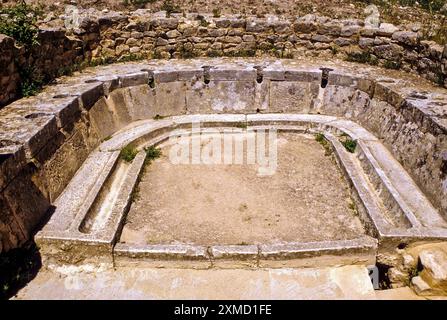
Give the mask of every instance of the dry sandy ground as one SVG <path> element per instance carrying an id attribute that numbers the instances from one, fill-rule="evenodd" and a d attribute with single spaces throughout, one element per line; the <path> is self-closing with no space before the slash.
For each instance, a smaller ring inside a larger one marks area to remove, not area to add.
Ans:
<path id="1" fill-rule="evenodd" d="M 325 150 L 317 143 L 312 135 L 301 135 L 290 133 L 279 133 L 278 138 L 278 167 L 275 174 L 268 176 L 259 175 L 259 165 L 238 165 L 172 164 L 168 157 L 170 151 L 167 146 L 163 148 L 163 156 L 155 161 L 147 168 L 139 186 L 139 195 L 130 210 L 120 242 L 144 244 L 192 243 L 204 245 L 221 244 L 250 244 L 352 239 L 364 232 L 360 221 L 355 214 L 348 186 L 340 171 L 331 156 L 325 155 Z"/>

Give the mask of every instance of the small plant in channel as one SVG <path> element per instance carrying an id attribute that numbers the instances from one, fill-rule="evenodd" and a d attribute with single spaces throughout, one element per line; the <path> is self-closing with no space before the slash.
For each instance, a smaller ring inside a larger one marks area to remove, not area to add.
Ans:
<path id="1" fill-rule="evenodd" d="M 159 158 L 162 154 L 161 149 L 154 146 L 151 146 L 144 149 L 146 153 L 146 156 L 145 161 L 147 165 L 155 159 Z"/>
<path id="2" fill-rule="evenodd" d="M 332 153 L 332 149 L 329 142 L 322 133 L 317 133 L 315 136 L 315 140 L 324 148 L 325 152 L 325 156 L 330 156 Z"/>
<path id="3" fill-rule="evenodd" d="M 353 153 L 354 153 L 357 145 L 357 141 L 355 140 L 349 139 L 351 138 L 347 138 L 342 140 L 341 141 L 342 144 L 348 152 Z"/>
<path id="4" fill-rule="evenodd" d="M 138 152 L 135 147 L 129 145 L 122 148 L 120 154 L 121 159 L 127 162 L 132 162 L 138 153 Z"/>

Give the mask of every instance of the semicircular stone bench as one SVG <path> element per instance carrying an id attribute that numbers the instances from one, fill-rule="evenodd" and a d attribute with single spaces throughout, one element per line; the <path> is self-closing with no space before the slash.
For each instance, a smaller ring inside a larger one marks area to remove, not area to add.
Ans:
<path id="1" fill-rule="evenodd" d="M 20 245 L 40 229 L 36 236 L 42 255 L 52 261 L 75 262 L 101 259 L 112 262 L 137 257 L 151 261 L 186 261 L 188 265 L 212 266 L 228 259 L 236 258 L 253 262 L 257 266 L 276 266 L 314 256 L 346 256 L 344 262 L 371 262 L 377 253 L 391 251 L 402 244 L 445 239 L 447 235 L 447 94 L 445 89 L 433 87 L 422 80 L 406 75 L 392 77 L 381 70 L 343 63 L 306 63 L 290 60 L 195 59 L 197 60 L 146 61 L 93 68 L 73 77 L 62 79 L 37 96 L 17 101 L 0 110 L 0 210 L 0 251 L 6 251 Z M 209 127 L 243 127 L 255 131 L 263 128 L 323 134 L 335 152 L 338 163 L 352 186 L 367 235 L 353 240 L 249 246 L 217 246 L 206 247 L 186 245 L 132 247 L 117 243 L 133 190 L 146 157 L 142 148 L 164 142 L 176 129 L 190 129 L 193 122 L 200 122 Z M 119 156 L 121 148 L 131 144 L 141 150 L 131 164 L 124 166 Z M 96 210 L 110 184 L 119 185 L 119 191 L 105 198 L 113 204 L 107 212 Z M 348 153 L 336 138 L 341 132 L 359 143 L 355 154 Z"/>

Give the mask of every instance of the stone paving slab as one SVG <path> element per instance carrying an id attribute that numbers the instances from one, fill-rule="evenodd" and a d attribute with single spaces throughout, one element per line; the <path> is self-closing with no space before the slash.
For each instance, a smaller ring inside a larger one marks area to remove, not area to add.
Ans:
<path id="1" fill-rule="evenodd" d="M 35 279 L 19 292 L 15 299 L 168 299 L 233 299 L 237 300 L 254 299 L 375 299 L 376 297 L 366 266 L 349 266 L 333 268 L 284 269 L 238 270 L 202 270 L 180 269 L 156 269 L 136 267 L 128 268 L 121 268 L 115 271 L 108 269 L 99 269 L 88 265 L 77 267 L 61 267 L 51 271 L 41 271 Z"/>
<path id="2" fill-rule="evenodd" d="M 231 112 L 244 114 L 264 111 L 325 113 L 339 118 L 339 129 L 353 136 L 360 137 L 364 140 L 373 139 L 364 129 L 342 127 L 349 117 L 367 127 L 391 145 L 398 136 L 398 143 L 392 146 L 393 153 L 416 179 L 422 190 L 441 211 L 444 219 L 447 203 L 442 195 L 446 191 L 442 176 L 444 157 L 442 140 L 447 131 L 446 113 L 447 97 L 445 89 L 435 87 L 417 78 L 407 75 L 341 61 L 260 59 L 256 58 L 240 59 L 201 59 L 186 60 L 153 60 L 110 65 L 87 69 L 71 77 L 62 77 L 35 97 L 18 100 L 0 110 L 0 172 L 9 172 L 1 177 L 0 186 L 2 190 L 27 167 L 45 165 L 65 138 L 70 138 L 68 133 L 78 120 L 96 116 L 99 123 L 103 109 L 92 110 L 94 103 L 104 103 L 113 95 L 120 104 L 120 112 L 128 113 L 111 125 L 106 134 L 96 133 L 102 139 L 134 121 L 153 116 L 163 110 L 163 115 L 184 114 L 188 112 L 197 113 Z M 408 203 L 405 214 L 415 227 L 420 222 L 422 227 L 438 228 L 433 234 L 439 233 L 444 222 L 432 212 L 423 215 L 416 202 L 404 197 L 400 204 Z M 131 98 L 139 86 L 146 87 L 146 96 L 155 109 L 149 112 L 144 99 L 137 99 L 141 104 L 135 113 L 125 109 L 126 103 L 136 107 L 136 100 Z M 327 88 L 322 87 L 322 66 L 333 69 L 329 74 Z M 421 167 L 412 158 L 434 156 L 434 160 Z M 407 151 L 410 138 L 414 147 L 411 156 Z M 44 212 L 25 213 L 37 217 L 43 216 Z M 120 147 L 132 138 L 123 136 Z M 82 155 L 76 164 L 76 169 L 86 155 Z M 67 174 L 62 181 L 68 181 L 72 172 Z M 410 209 L 417 211 L 416 216 L 412 218 Z M 204 99 L 200 94 L 213 95 Z M 47 187 L 52 181 L 42 181 Z M 375 110 L 386 110 L 383 115 Z M 430 146 L 435 149 L 440 152 L 431 152 Z M 120 100 L 127 91 L 127 98 Z M 52 175 L 48 174 L 47 180 L 51 180 Z M 52 194 L 53 190 L 43 190 Z"/>

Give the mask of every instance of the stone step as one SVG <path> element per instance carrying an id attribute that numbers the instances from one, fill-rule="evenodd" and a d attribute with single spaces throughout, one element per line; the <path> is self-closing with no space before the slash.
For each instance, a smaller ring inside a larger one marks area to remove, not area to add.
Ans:
<path id="1" fill-rule="evenodd" d="M 185 244 L 161 245 L 141 245 L 118 243 L 113 250 L 114 258 L 115 267 L 141 266 L 163 268 L 192 268 L 196 269 L 221 268 L 290 268 L 313 267 L 344 265 L 375 265 L 376 260 L 377 240 L 368 236 L 363 236 L 356 239 L 297 243 L 250 245 L 223 245 L 205 246 Z"/>
<path id="2" fill-rule="evenodd" d="M 114 204 L 108 208 L 109 212 L 101 212 L 100 216 L 90 212 L 103 198 L 107 198 L 108 186 L 113 185 L 115 177 L 113 173 L 119 162 L 119 153 L 122 147 L 132 144 L 141 149 L 145 146 L 151 145 L 167 138 L 172 130 L 186 128 L 192 123 L 200 121 L 204 127 L 216 125 L 221 126 L 238 127 L 241 123 L 250 130 L 266 127 L 312 133 L 324 133 L 333 145 L 336 154 L 354 186 L 366 210 L 362 218 L 371 235 L 378 236 L 383 239 L 388 238 L 398 241 L 403 239 L 446 239 L 447 233 L 442 218 L 418 188 L 405 171 L 378 140 L 366 130 L 353 122 L 330 116 L 302 114 L 208 114 L 180 116 L 158 120 L 148 120 L 138 121 L 120 131 L 99 146 L 86 161 L 61 195 L 54 203 L 56 209 L 48 224 L 36 235 L 36 241 L 42 245 L 47 239 L 51 245 L 46 252 L 62 251 L 67 259 L 67 250 L 62 248 L 69 245 L 75 255 L 76 251 L 87 253 L 91 251 L 95 245 L 101 247 L 108 260 L 112 261 L 112 248 L 119 237 L 121 225 L 130 204 L 129 199 L 144 161 L 144 156 L 140 155 L 136 158 L 120 184 L 122 188 L 111 200 Z M 370 170 L 379 180 L 391 196 L 386 198 L 379 192 L 380 200 L 372 188 L 364 171 L 356 162 L 357 156 L 363 159 L 360 163 L 368 162 Z M 341 145 L 335 135 L 340 133 L 345 133 L 358 142 L 358 151 L 352 156 Z M 410 223 L 387 221 L 385 210 L 393 209 L 403 213 L 402 217 Z M 86 223 L 96 225 L 93 231 L 84 228 Z M 102 222 L 96 221 L 99 217 L 103 217 Z M 79 250 L 84 245 L 88 247 L 84 250 Z M 392 205 L 388 205 L 387 201 L 392 201 Z"/>
<path id="3" fill-rule="evenodd" d="M 375 299 L 376 297 L 367 268 L 363 266 L 349 266 L 328 268 L 233 270 L 235 269 L 215 270 L 166 269 L 141 268 L 137 267 L 112 269 L 95 269 L 88 265 L 78 267 L 61 267 L 51 270 L 40 272 L 35 279 L 19 292 L 15 299 L 170 299 L 233 299 L 237 300 L 256 299 Z"/>

